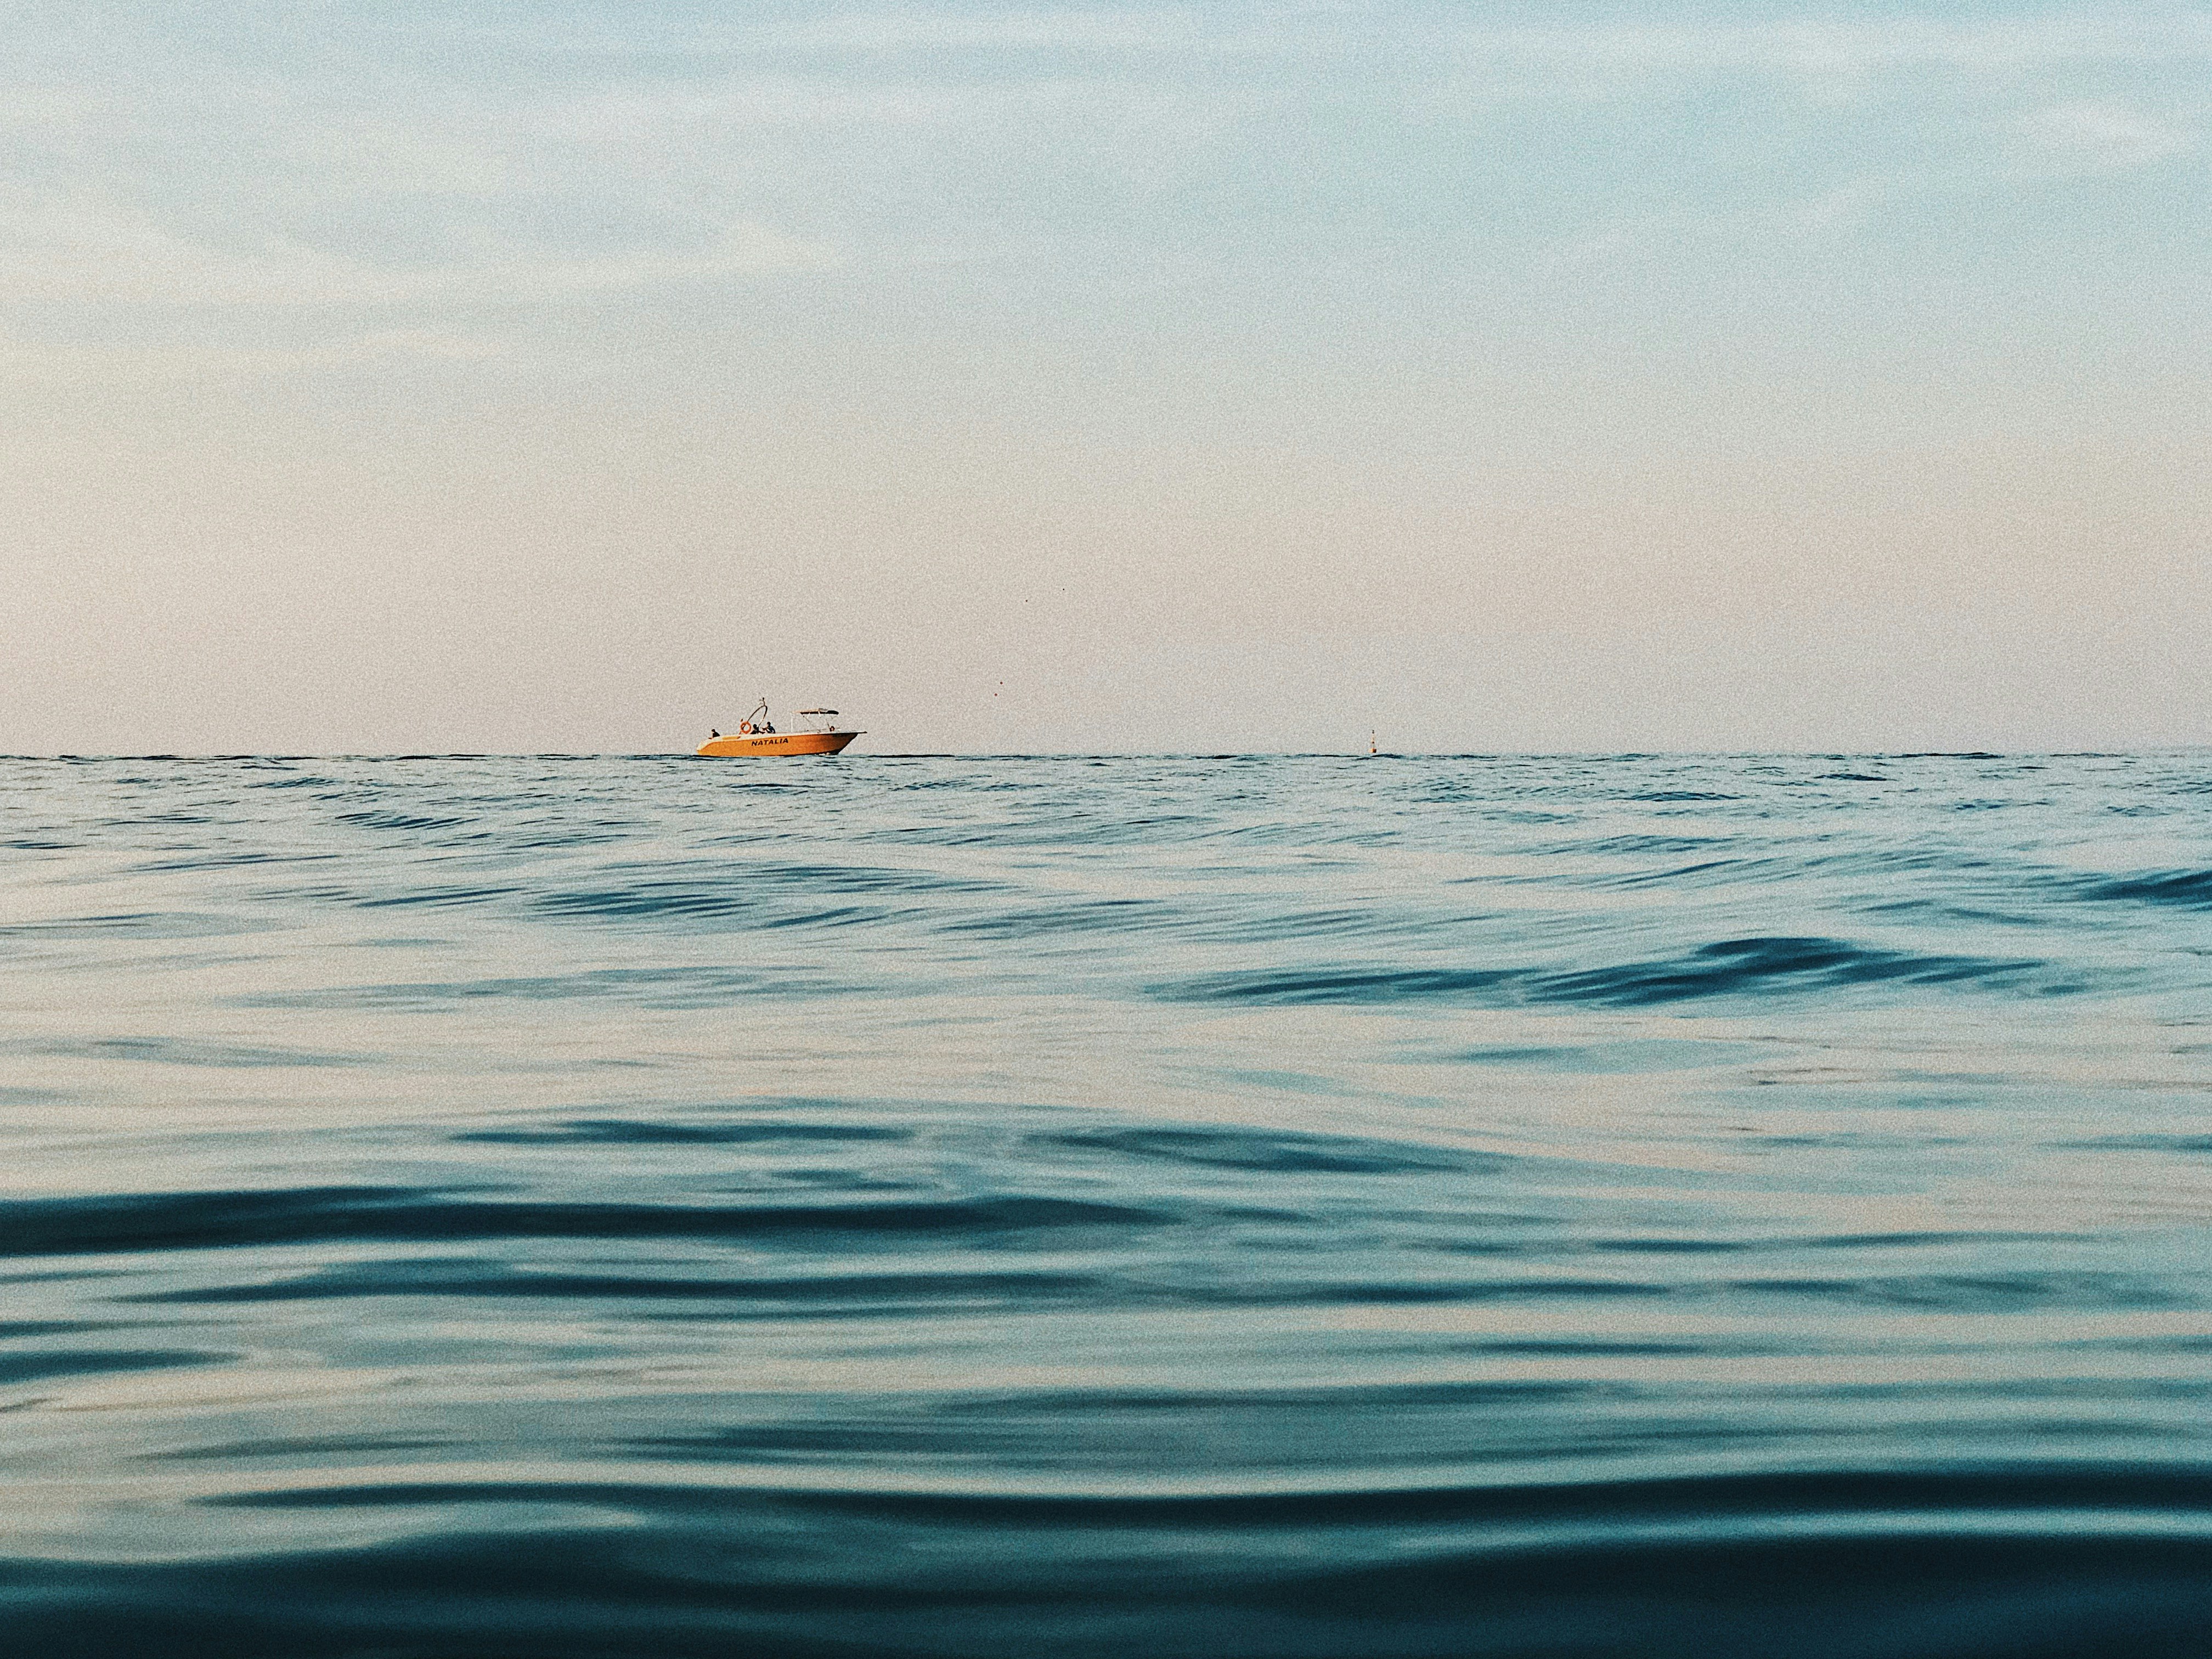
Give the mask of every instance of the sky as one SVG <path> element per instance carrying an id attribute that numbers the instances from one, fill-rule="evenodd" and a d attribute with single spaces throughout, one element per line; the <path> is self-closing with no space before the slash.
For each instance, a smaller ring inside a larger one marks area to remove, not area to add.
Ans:
<path id="1" fill-rule="evenodd" d="M 384 0 L 376 4 L 15 1 L 0 47 L 0 753 L 685 750 L 751 707 L 832 703 L 889 750 L 1434 750 L 2071 749 L 2212 743 L 2212 6 L 1149 3 Z"/>

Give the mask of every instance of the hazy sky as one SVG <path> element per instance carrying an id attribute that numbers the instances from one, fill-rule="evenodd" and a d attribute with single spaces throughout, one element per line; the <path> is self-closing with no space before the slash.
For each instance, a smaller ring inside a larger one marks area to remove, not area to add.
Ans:
<path id="1" fill-rule="evenodd" d="M 751 704 L 834 701 L 887 749 L 1250 748 L 1444 748 L 2082 746 L 2212 741 L 2212 7 L 1971 5 L 671 3 L 665 0 L 143 4 L 15 0 L 0 46 L 0 751 L 685 749 Z"/>

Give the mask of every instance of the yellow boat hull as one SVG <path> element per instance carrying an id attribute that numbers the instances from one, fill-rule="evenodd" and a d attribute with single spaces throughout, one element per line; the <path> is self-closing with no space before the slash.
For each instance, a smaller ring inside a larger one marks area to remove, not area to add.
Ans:
<path id="1" fill-rule="evenodd" d="M 698 756 L 724 757 L 763 757 L 835 754 L 847 747 L 861 732 L 834 731 L 767 733 L 727 734 L 712 738 L 696 750 Z"/>

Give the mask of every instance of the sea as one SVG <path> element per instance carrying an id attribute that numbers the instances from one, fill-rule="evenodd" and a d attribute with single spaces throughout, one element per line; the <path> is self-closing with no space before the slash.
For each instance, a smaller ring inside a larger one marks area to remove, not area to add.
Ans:
<path id="1" fill-rule="evenodd" d="M 2206 1656 L 2212 1644 L 2212 755 L 902 757 L 860 750 L 828 760 L 735 763 L 653 756 L 11 759 L 0 763 L 0 1648 L 35 1659 L 720 1659 L 726 1656 L 1224 1659 Z"/>

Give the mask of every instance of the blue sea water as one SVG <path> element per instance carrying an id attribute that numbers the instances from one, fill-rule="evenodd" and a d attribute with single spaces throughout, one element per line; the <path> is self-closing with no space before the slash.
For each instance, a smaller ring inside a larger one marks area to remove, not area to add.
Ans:
<path id="1" fill-rule="evenodd" d="M 2212 1639 L 2212 757 L 942 758 L 860 754 L 773 765 L 647 757 L 0 761 L 0 1631 L 25 1655 L 445 1656 L 2200 1656 Z"/>

